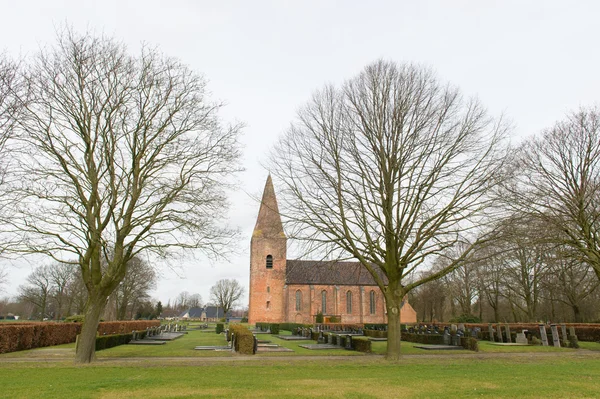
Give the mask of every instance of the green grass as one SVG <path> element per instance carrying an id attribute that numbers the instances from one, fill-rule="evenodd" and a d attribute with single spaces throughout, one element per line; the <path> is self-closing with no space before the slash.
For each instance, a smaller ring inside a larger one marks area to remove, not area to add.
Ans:
<path id="1" fill-rule="evenodd" d="M 331 358 L 310 360 L 288 360 L 266 359 L 262 361 L 247 362 L 225 359 L 226 364 L 203 365 L 200 358 L 198 364 L 186 366 L 165 366 L 159 359 L 138 365 L 100 364 L 79 367 L 67 364 L 40 364 L 0 363 L 0 398 L 172 398 L 316 398 L 390 398 L 464 398 L 479 397 L 510 398 L 558 398 L 597 397 L 600 387 L 600 362 L 598 358 L 581 359 L 556 356 L 532 359 L 497 359 L 455 358 L 448 356 L 409 359 L 403 364 L 391 364 L 368 355 L 341 362 Z"/>

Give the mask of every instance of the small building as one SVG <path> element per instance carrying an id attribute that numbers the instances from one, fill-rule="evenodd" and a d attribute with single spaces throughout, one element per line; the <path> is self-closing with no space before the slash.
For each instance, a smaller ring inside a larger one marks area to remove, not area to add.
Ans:
<path id="1" fill-rule="evenodd" d="M 189 319 L 193 319 L 210 322 L 215 322 L 220 320 L 224 318 L 223 308 L 210 305 L 205 307 L 193 307 L 186 310 L 179 315 L 179 318 L 185 320 Z"/>

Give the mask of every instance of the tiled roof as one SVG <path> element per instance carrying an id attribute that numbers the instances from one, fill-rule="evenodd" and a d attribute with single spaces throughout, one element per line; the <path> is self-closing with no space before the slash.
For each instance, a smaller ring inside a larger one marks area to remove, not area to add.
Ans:
<path id="1" fill-rule="evenodd" d="M 374 279 L 366 269 L 360 262 L 317 261 L 299 260 L 287 260 L 286 284 L 293 284 L 330 285 L 359 285 L 372 286 L 376 285 Z M 387 278 L 380 273 L 385 283 L 387 283 Z"/>

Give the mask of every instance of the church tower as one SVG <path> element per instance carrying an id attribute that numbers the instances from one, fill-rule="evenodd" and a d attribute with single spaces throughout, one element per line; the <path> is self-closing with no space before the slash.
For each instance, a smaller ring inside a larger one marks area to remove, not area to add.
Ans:
<path id="1" fill-rule="evenodd" d="M 249 310 L 248 321 L 250 325 L 258 322 L 281 322 L 285 320 L 284 297 L 284 290 L 286 274 L 286 258 L 287 240 L 283 228 L 271 176 L 269 175 L 266 182 L 258 216 L 251 240 L 250 271 L 249 300 Z"/>

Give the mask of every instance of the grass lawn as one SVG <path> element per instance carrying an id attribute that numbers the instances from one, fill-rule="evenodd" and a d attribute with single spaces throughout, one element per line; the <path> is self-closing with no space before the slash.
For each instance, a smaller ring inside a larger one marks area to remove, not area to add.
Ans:
<path id="1" fill-rule="evenodd" d="M 200 358 L 198 364 L 185 366 L 165 366 L 160 359 L 145 361 L 140 364 L 119 364 L 119 360 L 79 367 L 66 363 L 31 364 L 27 363 L 0 363 L 0 398 L 229 398 L 432 398 L 469 398 L 473 397 L 518 398 L 590 398 L 597 397 L 600 390 L 600 358 L 563 357 L 552 354 L 548 357 L 503 359 L 454 358 L 450 356 L 406 358 L 405 364 L 391 364 L 370 356 L 347 358 L 343 361 L 327 358 L 306 360 L 302 358 L 279 360 L 266 358 L 258 362 L 224 359 L 225 363 L 205 365 Z"/>

